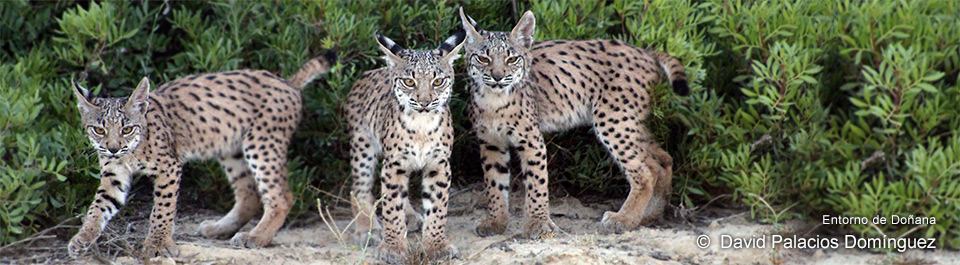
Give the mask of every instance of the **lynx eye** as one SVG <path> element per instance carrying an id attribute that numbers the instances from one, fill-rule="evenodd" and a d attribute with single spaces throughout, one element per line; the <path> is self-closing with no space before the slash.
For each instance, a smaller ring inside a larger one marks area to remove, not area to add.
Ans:
<path id="1" fill-rule="evenodd" d="M 122 134 L 127 135 L 133 132 L 134 128 L 133 126 L 128 126 L 123 128 L 122 129 Z"/>
<path id="2" fill-rule="evenodd" d="M 519 61 L 519 57 L 517 56 L 513 56 L 515 57 L 509 57 L 506 61 L 507 63 L 512 64 L 513 64 Z"/>
<path id="3" fill-rule="evenodd" d="M 401 81 L 402 82 L 404 86 L 410 87 L 414 87 L 415 86 L 415 82 L 413 79 L 407 78 L 402 78 Z"/>
<path id="4" fill-rule="evenodd" d="M 103 128 L 99 127 L 96 127 L 92 126 L 90 127 L 95 134 L 99 135 L 103 135 L 105 134 L 105 130 Z"/>
<path id="5" fill-rule="evenodd" d="M 482 56 L 477 55 L 476 58 L 477 61 L 481 63 L 486 64 L 490 62 L 490 59 L 488 57 Z"/>
<path id="6" fill-rule="evenodd" d="M 443 78 L 438 78 L 433 81 L 433 86 L 438 87 L 444 84 L 445 83 L 445 79 Z"/>

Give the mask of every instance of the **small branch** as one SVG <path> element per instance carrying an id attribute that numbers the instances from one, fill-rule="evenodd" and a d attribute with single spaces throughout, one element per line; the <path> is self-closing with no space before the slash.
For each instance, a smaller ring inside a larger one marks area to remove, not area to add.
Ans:
<path id="1" fill-rule="evenodd" d="M 919 225 L 915 226 L 897 237 L 898 239 L 901 238 L 902 238 L 914 232 L 919 229 L 928 226 L 925 224 L 921 224 L 923 225 Z"/>
<path id="2" fill-rule="evenodd" d="M 516 0 L 511 0 L 511 4 L 513 21 L 517 21 L 519 20 L 517 6 Z"/>
<path id="3" fill-rule="evenodd" d="M 873 228 L 880 234 L 884 237 L 887 237 L 887 235 L 877 226 L 872 222 L 868 222 L 869 225 Z"/>
<path id="4" fill-rule="evenodd" d="M 466 258 L 465 261 L 469 261 L 472 260 L 478 256 L 484 251 L 491 246 L 500 243 L 505 242 L 505 241 L 519 237 L 520 235 L 519 233 L 508 236 L 504 236 L 506 237 L 491 242 L 478 249 L 475 253 Z"/>
<path id="5" fill-rule="evenodd" d="M 53 235 L 45 235 L 45 234 L 54 230 L 67 227 L 65 224 L 74 220 L 78 219 L 78 218 L 83 215 L 79 215 L 74 217 L 69 218 L 54 226 L 46 229 L 34 234 L 29 237 L 19 240 L 7 245 L 0 247 L 0 252 L 2 252 L 13 246 L 26 243 L 32 242 L 40 239 L 51 238 L 57 237 Z"/>
<path id="6" fill-rule="evenodd" d="M 698 206 L 693 209 L 693 214 L 696 214 L 706 209 L 706 207 L 718 200 L 724 198 L 730 197 L 733 195 L 727 194 L 722 194 L 720 195 L 715 197 L 702 206 Z"/>
<path id="7" fill-rule="evenodd" d="M 353 206 L 357 206 L 351 201 L 343 198 L 326 191 L 322 190 L 311 185 L 309 188 L 313 189 L 313 190 L 323 194 L 331 197 L 339 201 L 347 203 Z"/>

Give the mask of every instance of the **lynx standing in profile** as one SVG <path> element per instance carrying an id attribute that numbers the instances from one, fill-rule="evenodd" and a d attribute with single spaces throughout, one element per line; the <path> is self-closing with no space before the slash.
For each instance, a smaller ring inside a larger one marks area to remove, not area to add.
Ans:
<path id="1" fill-rule="evenodd" d="M 378 224 L 370 222 L 375 207 L 372 193 L 375 168 L 378 158 L 382 158 L 380 173 L 382 200 L 377 215 L 383 228 L 383 239 L 378 248 L 377 258 L 393 263 L 400 262 L 408 250 L 406 221 L 409 177 L 418 173 L 422 174 L 423 228 L 422 244 L 426 254 L 437 257 L 455 255 L 457 251 L 446 236 L 446 217 L 451 173 L 449 158 L 453 141 L 453 130 L 448 105 L 454 82 L 453 62 L 458 59 L 463 37 L 463 32 L 449 38 L 435 50 L 411 50 L 403 48 L 377 32 L 376 37 L 386 63 L 386 67 L 365 72 L 355 83 L 344 105 L 351 137 L 352 192 L 359 202 L 353 209 L 360 217 L 354 229 L 354 241 L 360 245 L 365 245 L 369 236 L 377 237 L 379 230 L 367 235 Z"/>
<path id="2" fill-rule="evenodd" d="M 618 232 L 634 229 L 642 223 L 658 219 L 669 200 L 671 190 L 672 158 L 658 146 L 643 124 L 651 110 L 649 88 L 662 81 L 660 74 L 665 73 L 677 94 L 686 95 L 688 88 L 684 69 L 676 59 L 662 52 L 645 50 L 614 40 L 571 41 L 565 40 L 534 42 L 535 18 L 528 10 L 511 32 L 482 31 L 461 9 L 460 13 L 466 35 L 465 48 L 467 72 L 472 81 L 469 89 L 472 93 L 471 114 L 480 145 L 490 215 L 478 225 L 476 231 L 482 236 L 503 233 L 507 225 L 509 178 L 509 148 L 514 147 L 520 157 L 526 191 L 525 208 L 526 217 L 524 231 L 531 238 L 553 231 L 557 227 L 549 217 L 546 151 L 542 134 L 563 131 L 589 124 L 623 171 L 632 187 L 619 212 L 605 212 L 601 222 L 605 232 Z"/>
<path id="3" fill-rule="evenodd" d="M 220 220 L 203 222 L 199 228 L 203 235 L 209 237 L 227 237 L 233 235 L 232 243 L 244 247 L 263 247 L 270 243 L 291 208 L 293 201 L 287 182 L 286 154 L 288 146 L 301 116 L 301 89 L 317 75 L 328 72 L 335 59 L 335 53 L 328 51 L 326 55 L 309 61 L 292 77 L 285 80 L 265 71 L 246 70 L 189 76 L 168 83 L 151 93 L 149 81 L 144 77 L 129 98 L 91 98 L 87 90 L 77 84 L 73 84 L 84 129 L 99 155 L 101 171 L 101 184 L 77 234 L 71 239 L 68 248 L 71 255 L 77 256 L 99 237 L 103 229 L 124 203 L 132 184 L 132 176 L 137 173 L 154 176 L 154 203 L 150 218 L 149 232 L 143 244 L 145 256 L 178 255 L 179 251 L 173 239 L 175 213 L 182 166 L 188 160 L 217 158 L 224 169 L 233 188 L 236 202 L 232 210 Z M 263 216 L 251 232 L 236 232 L 262 210 Z"/>

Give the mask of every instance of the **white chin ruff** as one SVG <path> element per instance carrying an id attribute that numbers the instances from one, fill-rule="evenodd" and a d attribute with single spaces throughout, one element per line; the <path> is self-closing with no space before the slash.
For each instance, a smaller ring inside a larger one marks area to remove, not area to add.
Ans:
<path id="1" fill-rule="evenodd" d="M 485 84 L 483 85 L 485 89 L 495 93 L 509 93 L 515 84 L 511 84 L 506 86 L 501 86 L 495 87 Z"/>

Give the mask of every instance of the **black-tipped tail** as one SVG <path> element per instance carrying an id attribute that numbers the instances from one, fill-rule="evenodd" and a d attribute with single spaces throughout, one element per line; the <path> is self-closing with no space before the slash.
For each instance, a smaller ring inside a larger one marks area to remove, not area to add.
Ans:
<path id="1" fill-rule="evenodd" d="M 684 96 L 685 96 L 689 95 L 689 88 L 688 83 L 686 79 L 677 79 L 672 82 L 672 86 L 674 91 L 677 95 Z"/>
<path id="2" fill-rule="evenodd" d="M 689 87 L 686 73 L 684 67 L 677 59 L 662 51 L 649 51 L 660 66 L 663 72 L 671 83 L 675 93 L 681 96 L 685 96 L 689 94 Z"/>

